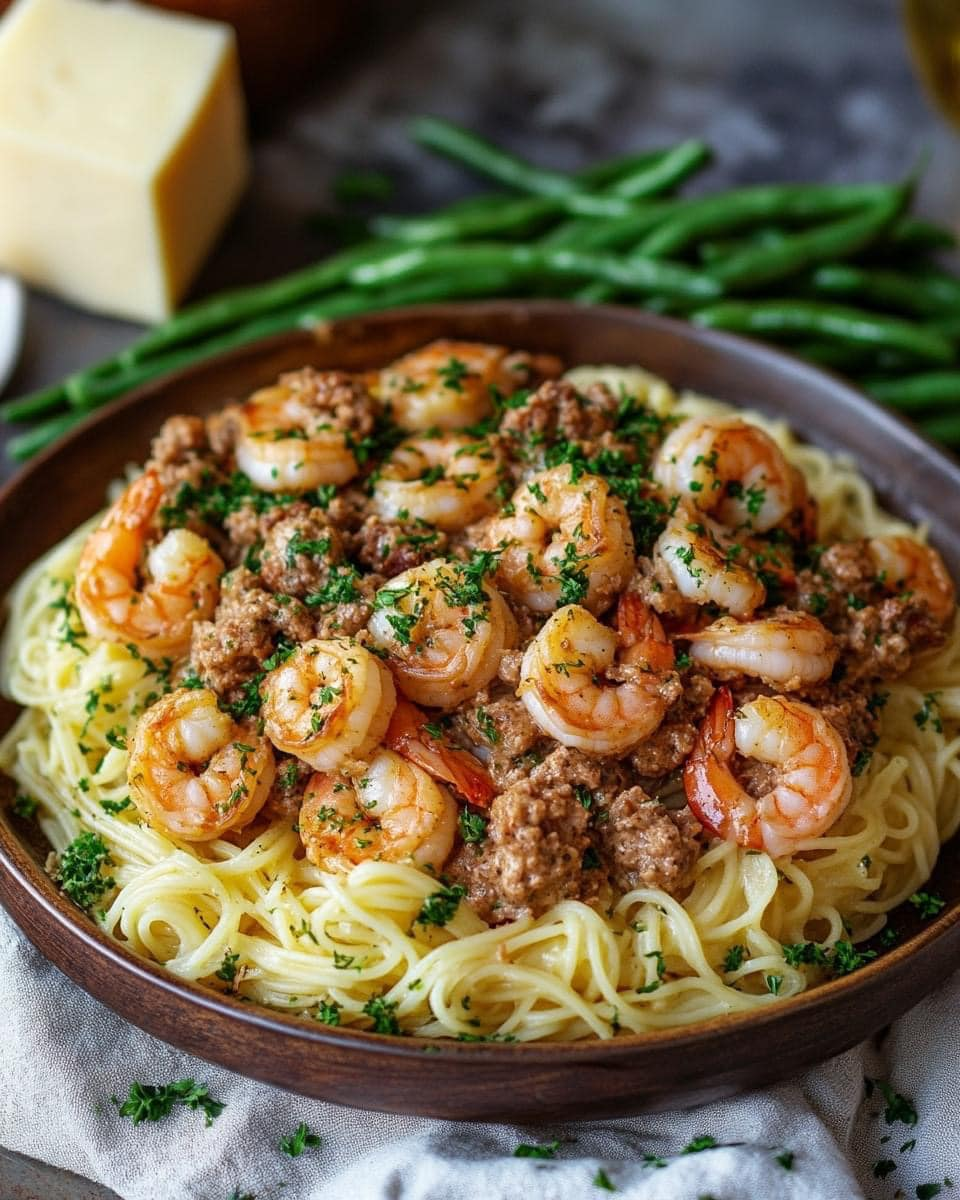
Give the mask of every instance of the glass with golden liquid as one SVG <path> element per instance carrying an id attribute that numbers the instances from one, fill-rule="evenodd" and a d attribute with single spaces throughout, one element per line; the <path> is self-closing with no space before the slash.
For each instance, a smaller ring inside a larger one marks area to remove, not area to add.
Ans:
<path id="1" fill-rule="evenodd" d="M 903 10 L 910 48 L 927 91 L 940 109 L 954 125 L 960 126 L 960 0 L 903 0 Z"/>

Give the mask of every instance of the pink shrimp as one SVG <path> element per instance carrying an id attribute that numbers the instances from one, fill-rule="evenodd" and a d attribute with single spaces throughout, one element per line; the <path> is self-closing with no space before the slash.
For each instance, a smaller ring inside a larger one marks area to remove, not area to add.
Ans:
<path id="1" fill-rule="evenodd" d="M 720 838 L 779 857 L 792 852 L 830 828 L 846 808 L 852 793 L 852 781 L 846 750 L 838 732 L 822 714 L 810 706 L 783 696 L 761 696 L 734 712 L 731 691 L 725 687 L 717 690 L 698 735 L 696 745 L 684 768 L 684 786 L 690 808 L 706 829 Z M 735 751 L 778 768 L 772 789 L 759 798 L 752 797 L 735 777 L 731 765 Z"/>

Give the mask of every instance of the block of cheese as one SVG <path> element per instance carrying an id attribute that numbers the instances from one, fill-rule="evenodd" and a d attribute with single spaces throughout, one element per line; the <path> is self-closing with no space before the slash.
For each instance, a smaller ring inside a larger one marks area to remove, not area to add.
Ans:
<path id="1" fill-rule="evenodd" d="M 226 25 L 104 0 L 18 0 L 0 22 L 0 265 L 35 285 L 98 312 L 151 322 L 169 315 L 189 285 L 241 194 L 248 172 L 244 111 L 233 31 Z"/>

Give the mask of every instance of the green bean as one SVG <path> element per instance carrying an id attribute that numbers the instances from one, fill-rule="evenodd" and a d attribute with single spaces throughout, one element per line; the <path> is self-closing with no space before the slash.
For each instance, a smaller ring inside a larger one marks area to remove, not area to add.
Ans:
<path id="1" fill-rule="evenodd" d="M 359 263 L 374 260 L 396 249 L 391 243 L 370 241 L 348 249 L 308 267 L 280 277 L 270 282 L 224 292 L 191 306 L 146 334 L 119 357 L 122 365 L 141 362 L 162 350 L 200 338 L 209 333 L 331 290 L 345 283 L 351 269 Z"/>
<path id="2" fill-rule="evenodd" d="M 943 416 L 930 418 L 919 421 L 919 427 L 924 434 L 932 440 L 952 446 L 960 445 L 960 414 L 950 414 Z"/>
<path id="3" fill-rule="evenodd" d="M 941 225 L 919 218 L 908 215 L 904 215 L 895 222 L 874 249 L 879 253 L 888 248 L 895 251 L 908 250 L 926 250 L 951 249 L 957 245 L 956 235 L 949 229 Z"/>
<path id="4" fill-rule="evenodd" d="M 576 190 L 578 185 L 569 175 L 534 166 L 477 135 L 445 119 L 431 116 L 415 118 L 410 127 L 411 138 L 418 144 L 460 163 L 515 190 L 539 196 L 556 197 L 565 195 Z"/>
<path id="5" fill-rule="evenodd" d="M 754 186 L 688 201 L 659 228 L 653 230 L 638 248 L 641 254 L 657 257 L 670 256 L 701 240 L 741 229 L 757 221 L 812 220 L 838 215 L 887 198 L 898 188 L 894 185 L 873 184 L 825 185 L 786 184 Z"/>
<path id="6" fill-rule="evenodd" d="M 35 425 L 30 429 L 11 438 L 7 444 L 7 453 L 16 461 L 23 461 L 29 458 L 74 427 L 86 414 L 79 412 L 67 412 L 49 418 Z"/>
<path id="7" fill-rule="evenodd" d="M 419 304 L 443 299 L 503 293 L 509 285 L 509 274 L 499 270 L 473 270 L 465 272 L 414 280 L 380 291 L 347 291 L 307 302 L 248 322 L 197 345 L 178 348 L 142 363 L 136 363 L 108 376 L 98 376 L 88 371 L 78 372 L 66 381 L 71 406 L 86 412 L 152 379 L 261 337 L 295 328 L 309 328 L 320 322 L 388 308 Z"/>
<path id="8" fill-rule="evenodd" d="M 0 404 L 0 419 L 7 421 L 23 421 L 35 419 L 56 411 L 63 406 L 66 400 L 66 393 L 63 382 L 61 382 Z"/>
<path id="9" fill-rule="evenodd" d="M 637 240 L 677 210 L 682 201 L 666 200 L 637 206 L 635 212 L 626 217 L 602 221 L 586 219 L 565 222 L 541 239 L 540 245 L 586 250 L 617 249 L 634 245 Z"/>
<path id="10" fill-rule="evenodd" d="M 658 292 L 704 298 L 719 295 L 719 287 L 713 280 L 680 264 L 639 258 L 625 260 L 614 256 L 537 246 L 496 243 L 474 243 L 455 246 L 412 247 L 378 261 L 356 266 L 349 274 L 349 282 L 356 287 L 377 287 L 394 280 L 463 269 L 497 268 L 513 272 L 517 283 L 532 278 L 572 276 L 606 281 L 632 293 Z"/>
<path id="11" fill-rule="evenodd" d="M 784 238 L 772 244 L 747 248 L 713 265 L 709 272 L 726 291 L 767 285 L 832 259 L 851 256 L 874 241 L 899 214 L 908 198 L 907 189 L 897 189 L 863 209 L 845 217 Z"/>
<path id="12" fill-rule="evenodd" d="M 875 372 L 879 370 L 897 372 L 909 371 L 916 368 L 916 359 L 898 352 L 880 349 L 872 345 L 860 346 L 849 345 L 839 341 L 815 340 L 809 342 L 791 343 L 789 347 L 791 353 L 824 367 L 851 375 L 856 375 L 866 371 Z"/>
<path id="13" fill-rule="evenodd" d="M 593 304 L 609 302 L 616 297 L 617 290 L 612 284 L 601 280 L 595 280 L 575 290 L 572 297 L 580 302 Z"/>
<path id="14" fill-rule="evenodd" d="M 694 323 L 706 327 L 776 338 L 808 337 L 838 340 L 853 346 L 870 346 L 902 352 L 914 358 L 935 363 L 949 363 L 954 357 L 953 346 L 945 337 L 926 326 L 900 319 L 851 308 L 799 300 L 768 300 L 759 302 L 727 301 L 694 311 L 691 318 Z"/>
<path id="15" fill-rule="evenodd" d="M 429 244 L 484 236 L 523 235 L 533 232 L 563 211 L 558 201 L 539 197 L 521 197 L 481 211 L 461 213 L 446 211 L 419 217 L 409 217 L 386 214 L 370 219 L 370 230 L 378 237 L 406 243 Z"/>
<path id="16" fill-rule="evenodd" d="M 940 371 L 894 378 L 877 379 L 864 381 L 862 386 L 871 396 L 891 406 L 908 411 L 920 411 L 942 405 L 960 406 L 960 371 Z"/>
<path id="17" fill-rule="evenodd" d="M 702 142 L 690 141 L 638 160 L 635 170 L 620 173 L 606 195 L 582 189 L 584 184 L 603 176 L 598 172 L 588 170 L 569 177 L 573 186 L 560 195 L 523 197 L 468 211 L 449 209 L 422 217 L 409 217 L 387 214 L 370 219 L 369 229 L 379 237 L 408 242 L 429 243 L 503 234 L 524 235 L 563 213 L 583 217 L 631 220 L 638 211 L 635 201 L 673 187 L 709 159 L 710 149 Z M 651 227 L 644 223 L 642 232 Z"/>
<path id="18" fill-rule="evenodd" d="M 681 143 L 663 153 L 659 159 L 625 175 L 611 186 L 610 191 L 612 195 L 628 199 L 637 199 L 659 194 L 673 189 L 710 161 L 713 153 L 707 144 L 697 139 L 692 139 Z"/>
<path id="19" fill-rule="evenodd" d="M 700 242 L 697 247 L 698 256 L 705 264 L 710 265 L 729 258 L 747 249 L 780 244 L 789 234 L 781 226 L 760 226 L 747 237 L 720 239 L 708 239 Z"/>
<path id="20" fill-rule="evenodd" d="M 921 316 L 946 315 L 960 311 L 960 282 L 942 273 L 924 275 L 879 268 L 866 268 L 848 264 L 826 264 L 815 271 L 810 282 L 811 291 L 824 295 L 852 297 L 865 303 Z"/>

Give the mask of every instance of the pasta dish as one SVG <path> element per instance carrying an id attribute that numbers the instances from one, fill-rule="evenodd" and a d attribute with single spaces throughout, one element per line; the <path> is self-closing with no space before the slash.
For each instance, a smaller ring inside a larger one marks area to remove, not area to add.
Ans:
<path id="1" fill-rule="evenodd" d="M 574 367 L 542 354 L 477 343 L 436 341 L 368 374 L 299 370 L 208 417 L 174 416 L 160 428 L 147 463 L 113 486 L 108 509 L 38 561 L 10 596 L 2 686 L 23 710 L 0 746 L 0 767 L 16 781 L 18 816 L 36 819 L 52 848 L 48 872 L 111 936 L 182 978 L 334 1026 L 475 1041 L 605 1038 L 761 1008 L 863 964 L 890 938 L 886 913 L 919 890 L 960 820 L 960 656 L 954 584 L 920 531 L 885 513 L 853 463 L 797 440 L 783 423 L 672 387 L 640 368 Z"/>

